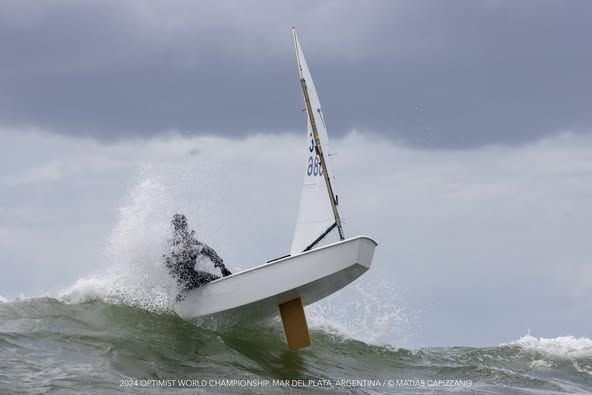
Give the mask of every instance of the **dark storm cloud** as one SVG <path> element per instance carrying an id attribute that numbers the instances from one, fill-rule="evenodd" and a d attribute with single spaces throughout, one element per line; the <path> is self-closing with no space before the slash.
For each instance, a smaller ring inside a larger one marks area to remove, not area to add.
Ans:
<path id="1" fill-rule="evenodd" d="M 565 129 L 586 130 L 592 126 L 592 55 L 590 49 L 592 3 L 586 2 L 461 2 L 219 2 L 135 2 L 36 3 L 18 2 L 0 4 L 0 126 L 37 127 L 74 135 L 90 135 L 102 140 L 141 135 L 153 135 L 169 129 L 241 136 L 253 131 L 301 130 L 303 126 L 302 103 L 296 77 L 289 26 L 296 24 L 324 105 L 331 134 L 340 134 L 354 128 L 379 132 L 416 144 L 435 147 L 461 147 L 492 143 L 520 143 Z"/>

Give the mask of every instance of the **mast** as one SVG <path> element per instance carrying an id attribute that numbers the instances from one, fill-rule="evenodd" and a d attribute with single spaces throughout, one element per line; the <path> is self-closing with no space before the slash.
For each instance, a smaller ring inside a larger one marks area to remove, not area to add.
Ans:
<path id="1" fill-rule="evenodd" d="M 335 224 L 327 229 L 327 231 L 311 244 L 307 249 L 311 248 L 317 243 L 336 226 L 341 240 L 345 239 L 338 210 L 336 197 L 333 190 L 320 139 L 315 120 L 306 82 L 303 73 L 302 66 L 298 49 L 299 44 L 294 26 L 292 28 L 293 36 L 298 68 L 299 77 L 303 93 L 307 113 L 311 127 L 316 154 L 318 155 L 323 172 L 325 182 L 331 206 L 335 220 Z"/>

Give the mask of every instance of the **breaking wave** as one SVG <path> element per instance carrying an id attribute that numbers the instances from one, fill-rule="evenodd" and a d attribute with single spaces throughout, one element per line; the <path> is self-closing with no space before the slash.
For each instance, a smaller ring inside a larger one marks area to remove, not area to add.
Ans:
<path id="1" fill-rule="evenodd" d="M 572 336 L 564 336 L 552 338 L 537 338 L 528 334 L 515 341 L 501 345 L 514 346 L 519 346 L 522 350 L 542 353 L 551 357 L 571 359 L 586 358 L 592 357 L 592 339 L 584 337 L 577 338 Z"/>

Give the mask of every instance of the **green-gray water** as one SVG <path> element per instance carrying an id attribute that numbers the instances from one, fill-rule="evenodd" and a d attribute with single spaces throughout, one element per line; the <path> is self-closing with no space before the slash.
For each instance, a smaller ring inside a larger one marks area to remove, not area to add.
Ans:
<path id="1" fill-rule="evenodd" d="M 458 347 L 409 350 L 390 346 L 375 346 L 318 330 L 312 330 L 312 347 L 297 351 L 287 351 L 279 322 L 273 321 L 215 331 L 205 329 L 169 313 L 156 313 L 133 307 L 96 301 L 68 305 L 54 298 L 33 298 L 28 300 L 0 302 L 0 393 L 162 393 L 167 392 L 192 393 L 209 391 L 220 393 L 302 392 L 311 390 L 326 393 L 341 391 L 356 393 L 395 393 L 447 391 L 487 393 L 592 392 L 592 347 L 587 339 L 570 339 L 575 344 L 562 346 L 560 339 L 549 345 L 529 346 L 526 341 L 497 347 L 479 348 Z M 194 381 L 191 388 L 180 387 L 185 379 Z M 236 380 L 228 386 L 222 380 Z"/>

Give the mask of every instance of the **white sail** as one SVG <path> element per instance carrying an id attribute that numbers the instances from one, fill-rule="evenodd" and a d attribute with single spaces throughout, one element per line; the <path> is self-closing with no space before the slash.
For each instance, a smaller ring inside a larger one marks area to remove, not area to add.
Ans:
<path id="1" fill-rule="evenodd" d="M 334 196 L 333 181 L 329 153 L 329 145 L 326 127 L 319 99 L 294 28 L 293 33 L 299 76 L 305 98 L 305 107 L 307 115 L 307 132 L 304 150 L 305 162 L 304 182 L 302 190 L 297 220 L 291 248 L 291 255 L 305 251 L 327 236 L 332 232 L 337 232 L 342 240 L 343 238 L 340 221 Z"/>

